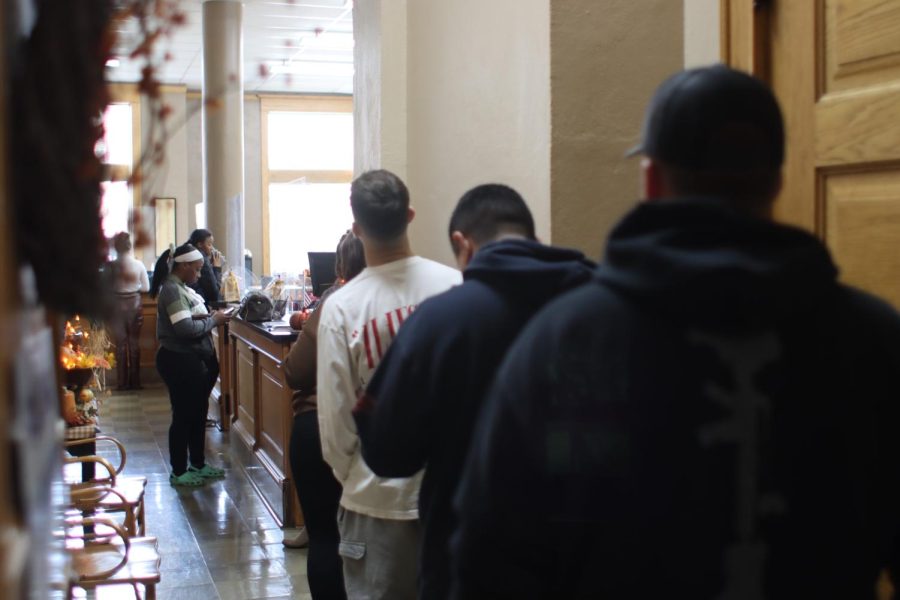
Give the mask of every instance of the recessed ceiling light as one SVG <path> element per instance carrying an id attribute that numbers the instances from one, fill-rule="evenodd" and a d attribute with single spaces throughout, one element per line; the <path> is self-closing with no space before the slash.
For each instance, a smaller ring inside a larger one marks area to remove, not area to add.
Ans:
<path id="1" fill-rule="evenodd" d="M 105 65 L 106 67 L 115 68 L 120 66 L 120 60 L 116 58 L 111 58 L 106 61 Z"/>

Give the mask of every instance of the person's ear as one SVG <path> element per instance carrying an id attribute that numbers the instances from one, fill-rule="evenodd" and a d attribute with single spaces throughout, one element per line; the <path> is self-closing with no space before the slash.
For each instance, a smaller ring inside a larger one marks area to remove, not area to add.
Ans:
<path id="1" fill-rule="evenodd" d="M 359 238 L 361 237 L 361 231 L 359 225 L 354 221 L 351 226 L 351 230 L 354 235 Z"/>
<path id="2" fill-rule="evenodd" d="M 475 245 L 473 241 L 465 236 L 461 231 L 453 231 L 450 236 L 452 245 L 456 249 L 454 253 L 459 270 L 464 270 L 471 260 L 475 252 Z"/>
<path id="3" fill-rule="evenodd" d="M 408 224 L 412 222 L 415 217 L 415 209 L 410 206 L 408 209 L 407 218 L 407 222 Z"/>
<path id="4" fill-rule="evenodd" d="M 652 201 L 666 196 L 666 188 L 662 172 L 659 164 L 651 158 L 647 157 L 643 157 L 640 164 L 643 198 L 648 201 Z"/>

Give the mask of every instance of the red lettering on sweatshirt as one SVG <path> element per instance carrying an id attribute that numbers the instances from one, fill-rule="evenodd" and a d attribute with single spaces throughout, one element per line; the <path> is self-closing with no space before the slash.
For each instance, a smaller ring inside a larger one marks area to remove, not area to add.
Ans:
<path id="1" fill-rule="evenodd" d="M 371 319 L 371 325 L 378 355 L 379 362 L 383 356 L 382 349 L 381 340 L 378 328 L 377 319 Z"/>
<path id="2" fill-rule="evenodd" d="M 393 321 L 393 315 L 391 311 L 386 314 L 388 326 L 390 335 L 392 341 L 396 335 L 396 332 Z"/>
<path id="3" fill-rule="evenodd" d="M 368 367 L 374 369 L 386 350 L 388 345 L 392 342 L 400 327 L 408 316 L 412 314 L 416 308 L 415 304 L 395 309 L 384 313 L 384 319 L 374 318 L 365 323 L 362 332 Z M 386 341 L 386 345 L 382 346 L 382 334 L 386 334 L 390 337 Z M 387 326 L 379 328 L 379 321 L 383 322 Z"/>
<path id="4" fill-rule="evenodd" d="M 368 324 L 363 328 L 364 346 L 366 351 L 367 361 L 368 367 L 374 370 L 375 366 L 371 349 L 370 337 L 368 329 Z"/>

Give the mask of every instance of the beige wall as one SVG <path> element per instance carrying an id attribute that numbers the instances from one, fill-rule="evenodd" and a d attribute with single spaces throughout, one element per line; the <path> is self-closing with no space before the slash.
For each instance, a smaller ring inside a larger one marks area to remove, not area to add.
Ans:
<path id="1" fill-rule="evenodd" d="M 704 65 L 720 61 L 720 0 L 684 0 L 684 61 L 685 67 L 691 67 Z"/>
<path id="2" fill-rule="evenodd" d="M 521 191 L 533 210 L 541 239 L 578 247 L 597 257 L 608 230 L 638 198 L 638 162 L 624 160 L 621 155 L 637 140 L 645 104 L 658 82 L 684 65 L 683 3 L 663 0 L 497 0 L 487 3 L 477 0 L 400 2 L 407 7 L 405 14 L 385 14 L 382 0 L 358 0 L 355 6 L 356 48 L 368 57 L 357 63 L 357 132 L 357 169 L 381 166 L 405 173 L 418 215 L 410 231 L 416 252 L 448 263 L 451 259 L 444 233 L 450 212 L 461 194 L 474 185 L 492 180 L 509 184 Z M 406 131 L 406 151 L 387 157 L 377 135 Z M 406 92 L 405 97 L 388 98 L 383 89 L 390 76 L 394 89 Z M 407 118 L 388 122 L 385 111 L 398 111 L 405 101 Z"/>
<path id="3" fill-rule="evenodd" d="M 153 209 L 150 203 L 154 197 L 171 197 L 176 199 L 176 244 L 185 241 L 190 232 L 188 192 L 188 132 L 184 125 L 187 113 L 186 92 L 185 88 L 166 88 L 162 101 L 173 109 L 167 120 L 168 134 L 165 151 L 165 162 L 159 166 L 149 165 L 150 175 L 141 188 L 143 215 L 152 238 L 155 233 L 155 223 Z M 151 116 L 146 98 L 141 96 L 141 120 L 143 143 L 142 147 L 146 148 L 151 125 Z M 149 269 L 155 265 L 155 236 L 149 247 L 138 251 L 142 260 Z"/>
<path id="4" fill-rule="evenodd" d="M 549 214 L 549 0 L 475 0 L 392 2 L 357 0 L 354 21 L 357 48 L 364 52 L 382 42 L 378 61 L 364 60 L 357 63 L 357 126 L 368 130 L 358 137 L 357 171 L 382 166 L 405 176 L 418 214 L 410 230 L 414 250 L 424 256 L 451 263 L 452 259 L 445 233 L 450 212 L 463 192 L 479 183 L 503 182 L 520 190 L 534 213 L 540 235 L 546 240 L 550 233 Z M 397 6 L 406 4 L 407 11 L 399 11 Z"/>
<path id="5" fill-rule="evenodd" d="M 637 141 L 646 103 L 660 81 L 683 66 L 682 4 L 671 0 L 554 0 L 551 20 L 553 123 L 551 170 L 553 244 L 580 248 L 591 257 L 599 258 L 608 231 L 638 199 L 638 161 L 623 159 L 623 153 Z"/>

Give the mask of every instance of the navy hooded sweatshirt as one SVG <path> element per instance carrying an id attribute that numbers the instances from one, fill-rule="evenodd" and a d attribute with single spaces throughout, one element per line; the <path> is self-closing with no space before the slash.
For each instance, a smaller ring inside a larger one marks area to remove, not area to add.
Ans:
<path id="1" fill-rule="evenodd" d="M 893 309 L 876 298 L 836 282 L 837 271 L 821 241 L 803 231 L 735 213 L 713 199 L 672 199 L 639 205 L 613 230 L 596 280 L 551 302 L 533 319 L 511 347 L 487 398 L 456 500 L 459 526 L 452 542 L 455 598 L 676 598 L 705 599 L 871 598 L 880 569 L 896 565 L 900 514 L 900 318 Z"/>
<path id="2" fill-rule="evenodd" d="M 455 523 L 450 507 L 484 395 L 507 348 L 531 316 L 550 299 L 587 281 L 595 266 L 579 252 L 520 239 L 506 239 L 483 246 L 463 272 L 464 284 L 423 302 L 402 327 L 376 371 L 355 414 L 365 461 L 375 474 L 387 477 L 408 477 L 425 468 L 418 505 L 424 532 L 420 557 L 419 597 L 424 598 L 446 598 L 449 592 L 448 542 Z"/>

